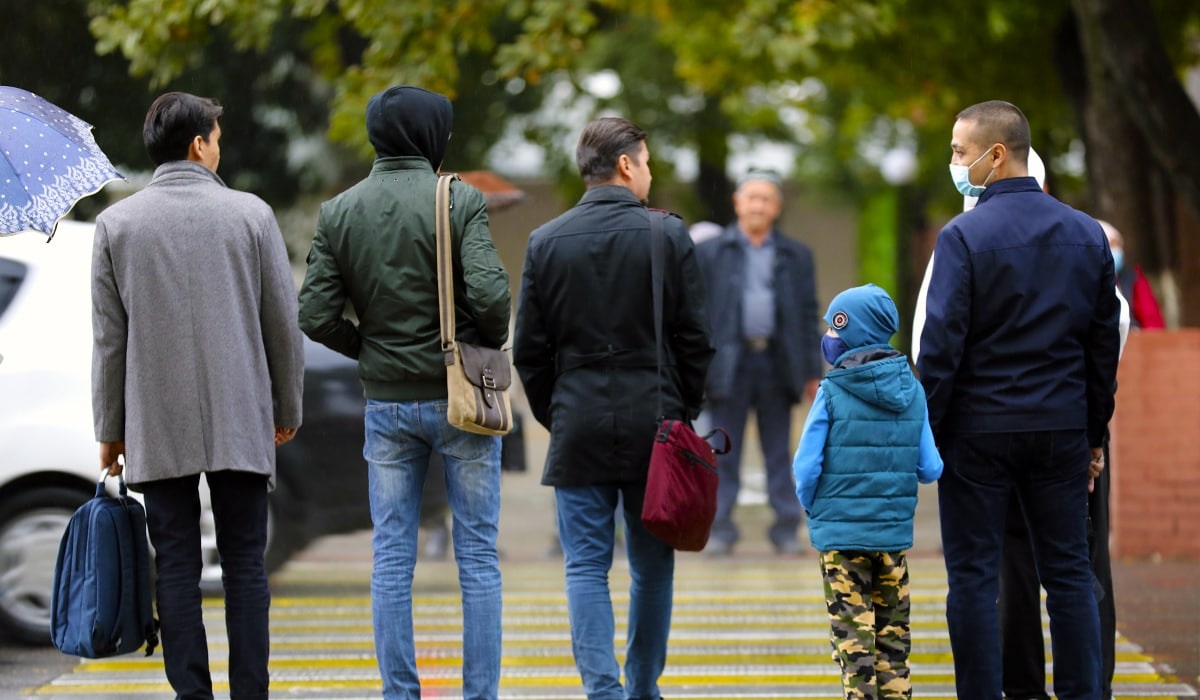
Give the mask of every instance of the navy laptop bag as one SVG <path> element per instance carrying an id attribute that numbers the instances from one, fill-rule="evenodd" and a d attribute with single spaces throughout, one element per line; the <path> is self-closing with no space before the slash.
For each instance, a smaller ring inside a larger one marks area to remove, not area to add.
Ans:
<path id="1" fill-rule="evenodd" d="M 98 483 L 95 496 L 76 511 L 70 520 L 60 544 L 52 589 L 51 632 L 53 645 L 64 653 L 87 658 L 102 658 L 136 651 L 144 645 L 148 657 L 157 645 L 158 622 L 153 616 L 150 566 L 145 509 L 141 503 L 128 496 L 124 478 L 119 476 L 119 497 L 110 496 L 105 489 L 106 470 Z"/>

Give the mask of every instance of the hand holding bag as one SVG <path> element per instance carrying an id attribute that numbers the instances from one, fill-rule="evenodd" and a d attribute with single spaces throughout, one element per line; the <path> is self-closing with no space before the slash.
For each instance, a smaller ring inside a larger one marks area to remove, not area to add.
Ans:
<path id="1" fill-rule="evenodd" d="M 663 361 L 662 316 L 664 237 L 661 214 L 649 211 L 651 224 L 652 285 L 658 374 L 659 379 L 658 408 L 659 424 L 652 451 L 641 518 L 644 526 L 659 539 L 680 551 L 701 551 L 707 543 L 716 512 L 718 479 L 716 455 L 729 453 L 731 441 L 723 428 L 717 428 L 703 437 L 695 433 L 689 423 L 663 417 L 661 381 Z M 724 448 L 716 451 L 707 440 L 718 433 L 724 436 Z"/>
<path id="2" fill-rule="evenodd" d="M 144 647 L 146 656 L 151 655 L 158 643 L 158 624 L 152 608 L 151 568 L 145 510 L 142 504 L 129 496 L 123 477 L 119 476 L 119 495 L 113 498 L 105 490 L 106 469 L 99 480 L 94 497 L 81 506 L 71 517 L 60 543 L 51 590 L 51 642 L 65 654 L 95 659 L 130 653 Z"/>
<path id="3" fill-rule="evenodd" d="M 458 175 L 439 175 L 435 200 L 439 303 L 441 343 L 447 374 L 448 402 L 448 422 L 463 431 L 487 435 L 506 435 L 513 427 L 509 390 L 511 383 L 511 368 L 507 354 L 503 350 L 456 342 L 453 263 L 450 212 L 450 184 Z"/>

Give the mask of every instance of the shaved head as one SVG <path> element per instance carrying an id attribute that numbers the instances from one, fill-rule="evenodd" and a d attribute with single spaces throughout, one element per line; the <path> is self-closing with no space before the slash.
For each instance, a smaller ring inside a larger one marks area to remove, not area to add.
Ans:
<path id="1" fill-rule="evenodd" d="M 1027 166 L 1031 140 L 1028 122 L 1024 114 L 1013 104 L 997 100 L 977 104 L 965 109 L 956 116 L 958 121 L 974 123 L 971 132 L 977 145 L 986 146 L 993 143 L 1002 143 L 1012 155 L 1013 160 Z"/>

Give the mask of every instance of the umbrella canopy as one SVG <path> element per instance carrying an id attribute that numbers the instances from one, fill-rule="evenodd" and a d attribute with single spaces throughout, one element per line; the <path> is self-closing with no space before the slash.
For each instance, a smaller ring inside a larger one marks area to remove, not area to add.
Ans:
<path id="1" fill-rule="evenodd" d="M 81 198 L 98 192 L 106 183 L 123 177 L 112 165 L 93 139 L 90 124 L 30 92 L 9 86 L 0 86 L 0 235 L 33 229 L 52 236 L 57 223 Z"/>

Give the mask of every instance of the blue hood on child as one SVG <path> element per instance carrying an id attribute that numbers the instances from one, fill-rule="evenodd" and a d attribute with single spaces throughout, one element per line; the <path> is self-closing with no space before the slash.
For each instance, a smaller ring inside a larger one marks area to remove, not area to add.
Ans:
<path id="1" fill-rule="evenodd" d="M 830 305 L 824 319 L 850 349 L 838 359 L 837 366 L 826 375 L 826 380 L 834 383 L 847 392 L 870 404 L 892 412 L 900 412 L 910 405 L 919 386 L 914 377 L 907 367 L 907 359 L 887 343 L 899 326 L 898 312 L 890 296 L 874 283 L 848 289 L 836 296 Z"/>

